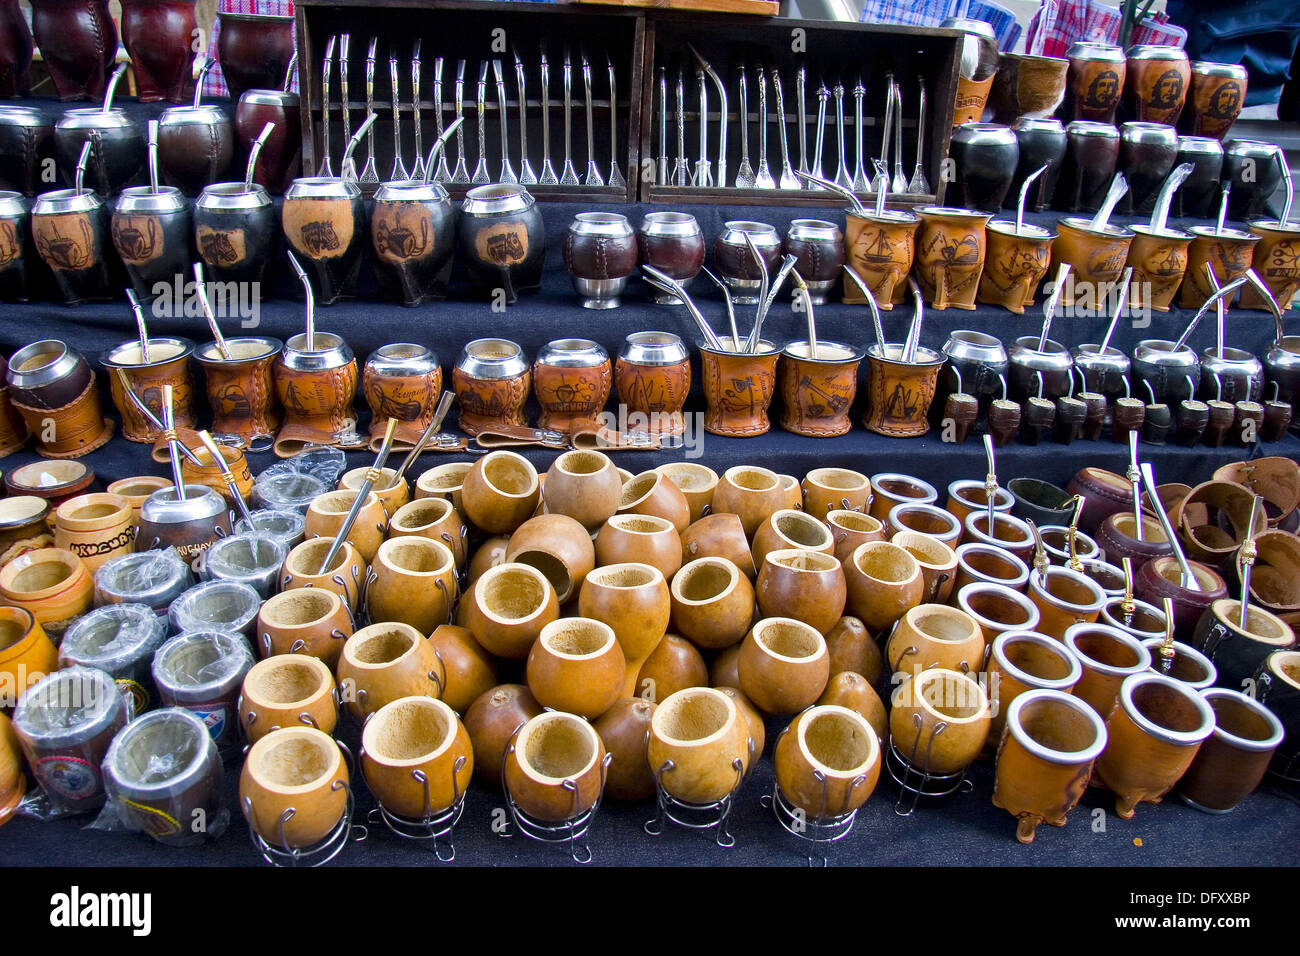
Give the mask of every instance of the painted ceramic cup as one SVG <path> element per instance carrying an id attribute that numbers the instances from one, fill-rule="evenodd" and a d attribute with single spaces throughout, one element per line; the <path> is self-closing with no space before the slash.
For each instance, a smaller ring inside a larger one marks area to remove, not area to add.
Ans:
<path id="1" fill-rule="evenodd" d="M 1007 713 L 1007 733 L 1003 735 L 998 751 L 993 803 L 1017 817 L 1017 841 L 1027 844 L 1033 841 L 1036 828 L 1041 822 L 1064 827 L 1067 815 L 1084 795 L 1095 762 L 1107 745 L 1107 731 L 1101 719 L 1089 706 L 1066 693 L 1053 690 L 1034 690 L 1017 697 Z"/>

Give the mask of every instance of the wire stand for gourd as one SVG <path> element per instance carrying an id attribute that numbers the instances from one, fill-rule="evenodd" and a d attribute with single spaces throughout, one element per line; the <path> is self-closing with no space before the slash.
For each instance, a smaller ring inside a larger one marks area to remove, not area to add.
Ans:
<path id="1" fill-rule="evenodd" d="M 368 823 L 375 825 L 381 822 L 395 835 L 406 840 L 426 841 L 440 862 L 449 863 L 455 860 L 454 829 L 463 814 L 465 795 L 459 785 L 459 776 L 466 763 L 466 758 L 462 756 L 455 761 L 450 773 L 453 796 L 452 804 L 440 810 L 432 809 L 428 777 L 423 770 L 416 768 L 411 771 L 412 778 L 423 787 L 424 811 L 420 817 L 407 817 L 391 812 L 381 803 L 367 814 Z"/>
<path id="2" fill-rule="evenodd" d="M 922 800 L 937 801 L 958 792 L 970 792 L 974 787 L 965 777 L 965 769 L 947 773 L 936 773 L 928 769 L 935 739 L 948 727 L 944 720 L 937 723 L 926 741 L 923 758 L 918 762 L 918 751 L 921 747 L 922 716 L 915 714 L 913 720 L 917 733 L 910 752 L 906 756 L 899 749 L 891 733 L 885 756 L 885 764 L 891 776 L 901 789 L 894 810 L 898 816 L 911 816 Z"/>
<path id="3" fill-rule="evenodd" d="M 545 843 L 568 843 L 570 856 L 574 863 L 586 865 L 594 858 L 587 838 L 592 823 L 600 808 L 603 797 L 608 768 L 614 756 L 607 752 L 600 765 L 600 785 L 598 795 L 592 806 L 584 811 L 580 809 L 581 796 L 576 780 L 569 778 L 561 782 L 561 788 L 571 793 L 574 813 L 562 821 L 541 820 L 521 809 L 512 796 L 506 782 L 505 768 L 509 755 L 515 751 L 515 740 L 513 736 L 502 757 L 501 784 L 506 803 L 517 829 L 527 837 Z M 514 834 L 502 829 L 498 835 L 509 839 Z"/>
<path id="4" fill-rule="evenodd" d="M 668 792 L 663 783 L 664 774 L 676 768 L 672 759 L 665 760 L 655 772 L 657 815 L 643 825 L 644 832 L 657 837 L 663 833 L 666 820 L 684 828 L 694 830 L 715 830 L 715 842 L 719 847 L 728 848 L 735 846 L 735 840 L 728 830 L 728 822 L 735 796 L 747 777 L 747 767 L 752 767 L 754 760 L 754 743 L 752 737 L 748 741 L 748 760 L 736 759 L 731 763 L 737 779 L 731 790 L 720 799 L 702 804 L 685 802 Z"/>
<path id="5" fill-rule="evenodd" d="M 810 850 L 821 847 L 823 851 L 816 857 L 811 851 L 807 856 L 808 866 L 815 866 L 819 857 L 821 866 L 828 867 L 828 860 L 824 851 L 829 845 L 840 841 L 850 833 L 856 820 L 857 808 L 845 809 L 853 804 L 854 794 L 866 783 L 867 775 L 862 773 L 851 780 L 840 812 L 832 812 L 828 806 L 829 783 L 822 770 L 814 769 L 811 774 L 820 785 L 821 790 L 817 813 L 811 816 L 788 800 L 778 784 L 774 782 L 772 793 L 763 795 L 759 800 L 762 805 L 771 808 L 779 824 L 790 834 L 811 844 Z M 781 732 L 781 738 L 790 731 L 788 726 Z"/>

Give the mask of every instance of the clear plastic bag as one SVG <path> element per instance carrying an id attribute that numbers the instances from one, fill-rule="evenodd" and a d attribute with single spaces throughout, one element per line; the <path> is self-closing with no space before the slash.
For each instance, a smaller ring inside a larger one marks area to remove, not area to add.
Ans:
<path id="1" fill-rule="evenodd" d="M 166 637 L 166 626 L 149 606 L 141 604 L 111 604 L 91 610 L 68 628 L 60 648 L 59 659 L 61 667 L 78 664 L 101 669 L 115 679 L 129 709 L 128 718 L 133 718 L 148 709 L 154 697 L 150 669 L 154 653 Z"/>
<path id="2" fill-rule="evenodd" d="M 241 582 L 216 580 L 202 583 L 188 589 L 172 602 L 168 613 L 172 632 L 178 634 L 194 631 L 216 630 L 237 632 L 250 637 L 262 602 L 260 595 L 252 586 Z"/>
<path id="3" fill-rule="evenodd" d="M 95 602 L 98 607 L 111 604 L 134 603 L 145 604 L 161 615 L 165 615 L 168 606 L 175 597 L 194 584 L 192 569 L 175 548 L 168 548 L 125 555 L 108 561 L 95 571 Z"/>

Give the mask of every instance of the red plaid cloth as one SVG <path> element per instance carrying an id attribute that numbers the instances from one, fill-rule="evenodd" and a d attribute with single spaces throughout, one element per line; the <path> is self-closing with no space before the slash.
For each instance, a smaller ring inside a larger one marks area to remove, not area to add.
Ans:
<path id="1" fill-rule="evenodd" d="M 1071 44 L 1080 40 L 1117 43 L 1122 19 L 1120 10 L 1099 0 L 1058 0 L 1055 21 L 1047 31 L 1042 52 L 1046 56 L 1065 57 Z M 1188 33 L 1183 27 L 1170 23 L 1164 13 L 1150 14 L 1142 23 L 1133 28 L 1132 44 L 1157 44 L 1183 47 Z M 1026 50 L 1031 49 L 1040 28 L 1044 9 L 1042 4 L 1029 23 L 1026 38 Z"/>
<path id="2" fill-rule="evenodd" d="M 294 5 L 292 0 L 220 0 L 217 12 L 242 13 L 289 16 L 294 16 Z M 210 97 L 229 97 L 229 91 L 218 63 L 207 74 L 204 85 L 204 95 Z M 220 27 L 220 20 L 216 19 L 210 32 L 208 55 L 216 57 L 217 45 Z M 298 91 L 296 72 L 291 82 L 291 90 Z"/>

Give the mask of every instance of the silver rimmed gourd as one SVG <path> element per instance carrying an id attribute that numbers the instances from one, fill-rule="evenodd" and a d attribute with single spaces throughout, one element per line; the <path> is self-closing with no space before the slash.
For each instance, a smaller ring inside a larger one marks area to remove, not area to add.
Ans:
<path id="1" fill-rule="evenodd" d="M 171 289 L 176 277 L 186 273 L 192 260 L 191 247 L 193 237 L 190 207 L 180 189 L 174 186 L 136 186 L 123 189 L 111 216 L 110 226 L 113 245 L 122 261 L 136 296 L 142 302 L 152 302 L 160 283 Z"/>
<path id="2" fill-rule="evenodd" d="M 637 247 L 635 235 L 626 217 L 620 214 L 605 212 L 584 212 L 577 215 L 568 228 L 563 239 L 562 253 L 564 264 L 569 273 L 584 308 L 598 310 L 617 308 L 629 276 L 637 267 Z"/>
<path id="3" fill-rule="evenodd" d="M 249 187 L 241 182 L 226 182 L 206 187 L 196 202 L 194 212 L 195 243 L 210 280 L 218 282 L 260 283 L 276 246 L 279 229 L 273 203 L 265 188 L 255 184 Z"/>
<path id="4" fill-rule="evenodd" d="M 31 216 L 32 235 L 36 250 L 53 273 L 66 305 L 76 305 L 90 301 L 108 301 L 115 294 L 110 255 L 109 218 L 102 199 L 92 190 L 75 188 L 50 191 L 40 195 L 33 204 Z"/>
<path id="5" fill-rule="evenodd" d="M 145 139 L 140 125 L 122 109 L 110 106 L 116 87 L 125 71 L 126 65 L 121 64 L 109 82 L 101 107 L 71 109 L 64 112 L 55 127 L 55 159 L 65 182 L 72 181 L 84 144 L 92 143 L 91 160 L 87 168 L 91 189 L 103 196 L 112 196 L 134 179 L 144 166 L 146 159 Z"/>
<path id="6" fill-rule="evenodd" d="M 2 105 L 0 109 L 0 188 L 17 191 L 28 197 L 34 197 L 45 183 L 43 177 L 44 161 L 53 158 L 54 130 L 50 119 L 38 110 L 28 106 Z"/>
<path id="7" fill-rule="evenodd" d="M 410 307 L 432 299 L 446 298 L 447 281 L 451 270 L 456 214 L 446 191 L 440 183 L 413 180 L 388 182 L 380 185 L 375 193 L 371 217 L 371 236 L 376 272 L 385 295 Z"/>
<path id="8" fill-rule="evenodd" d="M 350 294 L 359 270 L 367 230 L 365 209 L 358 183 L 339 177 L 321 176 L 296 178 L 286 192 L 281 216 L 284 235 L 290 247 L 298 256 L 311 279 L 317 305 L 329 305 Z"/>

